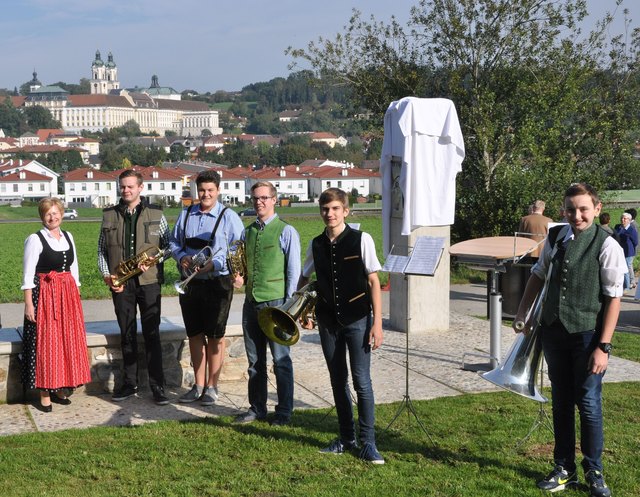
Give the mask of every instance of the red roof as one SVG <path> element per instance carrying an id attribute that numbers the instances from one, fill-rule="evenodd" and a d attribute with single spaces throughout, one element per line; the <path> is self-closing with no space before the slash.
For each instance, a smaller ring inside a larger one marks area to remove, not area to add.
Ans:
<path id="1" fill-rule="evenodd" d="M 96 169 L 90 168 L 78 168 L 73 170 L 72 170 L 63 175 L 65 181 L 84 181 L 88 180 L 99 181 L 114 181 L 115 177 L 109 172 L 101 171 Z M 87 176 L 90 171 L 93 177 L 89 179 Z"/>
<path id="2" fill-rule="evenodd" d="M 44 181 L 49 182 L 53 179 L 51 177 L 40 174 L 27 170 L 20 170 L 4 176 L 0 176 L 0 182 L 9 182 L 32 181 Z"/>
<path id="3" fill-rule="evenodd" d="M 252 178 L 259 180 L 278 181 L 290 179 L 308 179 L 308 177 L 303 175 L 298 172 L 288 170 L 279 168 L 267 167 L 260 170 L 253 171 L 249 176 Z M 281 176 L 280 170 L 284 170 L 287 176 Z"/>
<path id="4" fill-rule="evenodd" d="M 44 142 L 51 136 L 53 135 L 53 136 L 66 133 L 65 132 L 65 131 L 61 129 L 48 129 L 44 128 L 42 129 L 38 129 L 36 133 L 39 139 L 39 141 Z"/>

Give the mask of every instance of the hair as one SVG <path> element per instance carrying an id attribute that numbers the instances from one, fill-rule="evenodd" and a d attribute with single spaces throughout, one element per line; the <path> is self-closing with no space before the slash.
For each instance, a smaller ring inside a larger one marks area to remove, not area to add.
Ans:
<path id="1" fill-rule="evenodd" d="M 599 215 L 599 223 L 602 225 L 606 225 L 610 223 L 611 217 L 610 219 L 610 214 L 604 212 Z"/>
<path id="2" fill-rule="evenodd" d="M 564 197 L 565 199 L 581 195 L 589 195 L 593 202 L 594 206 L 597 206 L 601 202 L 599 197 L 595 189 L 589 184 L 584 182 L 572 184 L 566 191 Z"/>
<path id="3" fill-rule="evenodd" d="M 533 210 L 534 212 L 539 211 L 544 211 L 544 210 L 546 206 L 545 202 L 542 200 L 537 200 L 532 204 Z"/>
<path id="4" fill-rule="evenodd" d="M 334 201 L 340 201 L 345 209 L 349 207 L 349 199 L 348 194 L 344 191 L 338 188 L 333 187 L 327 189 L 322 192 L 319 198 L 319 205 L 322 206 Z"/>
<path id="5" fill-rule="evenodd" d="M 143 177 L 141 173 L 132 169 L 127 169 L 121 173 L 118 178 L 119 183 L 124 179 L 128 177 L 135 177 L 137 180 L 138 185 L 142 185 L 143 181 Z"/>
<path id="6" fill-rule="evenodd" d="M 624 212 L 621 216 L 621 218 L 627 218 L 631 220 L 632 219 L 632 215 L 628 212 Z"/>
<path id="7" fill-rule="evenodd" d="M 221 178 L 218 172 L 214 170 L 206 170 L 199 173 L 196 178 L 196 184 L 198 187 L 203 183 L 214 183 L 218 189 L 219 187 Z"/>
<path id="8" fill-rule="evenodd" d="M 627 211 L 625 211 L 632 215 L 632 219 L 635 219 L 637 215 L 637 212 L 635 208 L 629 208 L 631 209 L 627 209 Z"/>
<path id="9" fill-rule="evenodd" d="M 64 205 L 62 201 L 58 198 L 54 197 L 44 198 L 39 201 L 38 205 L 38 209 L 39 215 L 41 220 L 44 221 L 44 217 L 49 210 L 54 206 L 58 208 L 60 214 L 64 214 Z"/>
<path id="10" fill-rule="evenodd" d="M 275 187 L 271 182 L 267 181 L 257 181 L 251 188 L 251 193 L 253 193 L 256 189 L 261 187 L 265 187 L 269 188 L 271 197 L 275 197 L 277 195 L 277 191 Z"/>

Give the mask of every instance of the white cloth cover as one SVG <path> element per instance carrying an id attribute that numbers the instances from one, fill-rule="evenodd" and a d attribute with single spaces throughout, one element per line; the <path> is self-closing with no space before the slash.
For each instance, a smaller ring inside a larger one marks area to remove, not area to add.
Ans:
<path id="1" fill-rule="evenodd" d="M 404 199 L 402 235 L 409 235 L 413 229 L 422 226 L 443 226 L 453 224 L 455 211 L 456 175 L 460 172 L 465 153 L 463 138 L 454 104 L 448 99 L 406 97 L 390 104 L 384 117 L 384 136 L 380 167 L 383 197 L 383 250 L 386 258 L 390 249 L 391 194 L 393 186 L 391 160 L 394 155 L 403 159 L 399 183 Z"/>

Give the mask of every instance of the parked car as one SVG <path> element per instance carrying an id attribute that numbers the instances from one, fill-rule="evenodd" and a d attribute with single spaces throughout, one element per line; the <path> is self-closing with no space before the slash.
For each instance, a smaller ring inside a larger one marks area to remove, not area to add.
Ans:
<path id="1" fill-rule="evenodd" d="M 256 216 L 256 212 L 255 209 L 249 208 L 240 212 L 239 214 L 241 217 Z"/>
<path id="2" fill-rule="evenodd" d="M 76 210 L 74 209 L 65 209 L 64 213 L 63 214 L 63 219 L 76 219 L 78 216 L 78 214 Z"/>

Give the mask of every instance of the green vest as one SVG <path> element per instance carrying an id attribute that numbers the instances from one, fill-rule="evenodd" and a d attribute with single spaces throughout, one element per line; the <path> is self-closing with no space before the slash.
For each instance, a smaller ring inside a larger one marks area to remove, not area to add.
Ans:
<path id="1" fill-rule="evenodd" d="M 550 283 L 547 292 L 547 297 L 543 308 L 542 323 L 548 326 L 558 319 L 569 333 L 577 333 L 596 329 L 601 326 L 601 315 L 603 304 L 603 297 L 601 291 L 600 265 L 599 260 L 601 248 L 609 234 L 594 224 L 575 238 L 567 243 L 566 247 L 560 246 L 553 259 L 553 266 Z M 563 240 L 556 241 L 561 244 Z"/>
<path id="2" fill-rule="evenodd" d="M 127 247 L 125 246 L 128 242 L 125 238 L 125 228 L 124 209 L 123 205 L 119 204 L 103 210 L 102 229 L 106 246 L 109 269 L 111 274 L 116 274 L 116 268 L 120 262 L 127 259 Z M 135 255 L 154 246 L 160 247 L 160 225 L 163 214 L 160 207 L 144 202 L 138 214 L 135 229 Z M 163 268 L 161 263 L 153 266 L 138 276 L 138 280 L 141 285 L 145 285 L 163 282 Z"/>
<path id="3" fill-rule="evenodd" d="M 246 229 L 245 241 L 247 264 L 247 293 L 256 302 L 264 302 L 284 298 L 286 294 L 285 267 L 285 255 L 280 245 L 280 237 L 286 225 L 280 218 L 276 217 L 261 230 L 257 223 L 253 223 Z"/>

